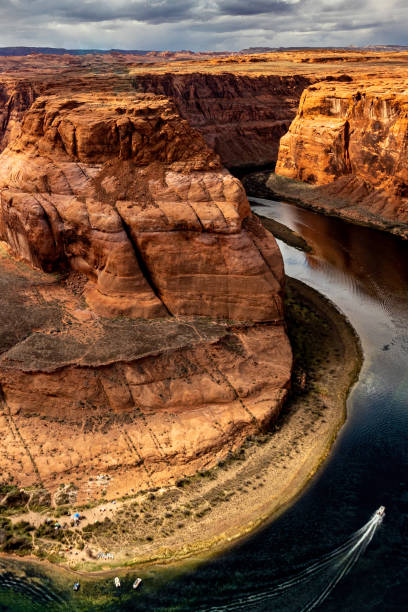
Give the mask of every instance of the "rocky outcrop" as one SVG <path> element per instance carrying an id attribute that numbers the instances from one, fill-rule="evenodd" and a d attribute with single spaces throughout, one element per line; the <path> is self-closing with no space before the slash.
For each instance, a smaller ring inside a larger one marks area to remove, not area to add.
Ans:
<path id="1" fill-rule="evenodd" d="M 25 112 L 31 105 L 38 94 L 38 89 L 29 82 L 22 82 L 5 79 L 0 85 L 0 152 L 6 147 L 8 143 L 13 141 L 20 135 L 22 118 Z"/>
<path id="2" fill-rule="evenodd" d="M 1 192 L 0 237 L 8 243 L 16 255 L 45 270 L 67 267 L 86 275 L 90 281 L 85 294 L 94 311 L 105 316 L 157 317 L 168 315 L 199 315 L 257 321 L 282 321 L 281 289 L 283 270 L 280 254 L 274 241 L 250 216 L 249 206 L 241 183 L 222 168 L 218 158 L 205 144 L 200 135 L 181 119 L 172 103 L 166 98 L 149 95 L 113 97 L 104 94 L 89 100 L 89 96 L 39 98 L 25 115 L 21 135 L 0 155 L 0 184 Z"/>
<path id="3" fill-rule="evenodd" d="M 223 163 L 228 167 L 275 164 L 277 158 L 280 138 L 286 133 L 291 122 L 295 116 L 301 94 L 313 79 L 301 75 L 289 76 L 259 75 L 255 77 L 228 73 L 214 74 L 192 72 L 187 74 L 146 74 L 135 76 L 133 80 L 136 90 L 165 95 L 173 99 L 182 117 L 201 133 L 207 144 L 219 154 Z"/>
<path id="4" fill-rule="evenodd" d="M 135 490 L 167 483 L 213 465 L 239 446 L 246 437 L 262 430 L 277 418 L 287 393 L 291 368 L 291 352 L 283 324 L 237 324 L 200 317 L 171 317 L 148 320 L 123 317 L 112 320 L 96 317 L 84 304 L 81 294 L 57 276 L 36 270 L 7 256 L 3 250 L 0 268 L 1 311 L 4 315 L 0 338 L 0 422 L 3 434 L 0 444 L 0 457 L 3 480 L 25 487 L 35 485 L 55 493 L 61 484 L 74 483 L 78 490 L 78 501 L 84 501 L 102 494 L 112 497 Z"/>
<path id="5" fill-rule="evenodd" d="M 392 91 L 386 81 L 359 83 L 322 83 L 309 87 L 302 96 L 297 115 L 288 132 L 281 140 L 276 174 L 288 178 L 314 185 L 316 189 L 309 189 L 305 201 L 311 203 L 315 202 L 355 221 L 373 224 L 400 234 L 404 233 L 402 226 L 408 224 L 408 172 L 406 164 L 408 136 L 407 120 L 408 114 L 407 81 L 392 82 Z M 296 192 L 296 184 L 288 188 L 292 192 Z"/>
<path id="6" fill-rule="evenodd" d="M 209 467 L 239 447 L 245 438 L 267 427 L 278 416 L 287 393 L 291 369 L 291 351 L 285 332 L 282 307 L 283 269 L 281 255 L 273 238 L 252 215 L 241 183 L 225 170 L 217 156 L 178 112 L 173 102 L 161 95 L 102 91 L 88 93 L 48 94 L 39 96 L 24 114 L 18 134 L 0 154 L 0 298 L 0 421 L 4 435 L 0 443 L 0 464 L 4 481 L 23 487 L 35 485 L 54 494 L 58 487 L 72 481 L 81 501 L 164 484 Z"/>

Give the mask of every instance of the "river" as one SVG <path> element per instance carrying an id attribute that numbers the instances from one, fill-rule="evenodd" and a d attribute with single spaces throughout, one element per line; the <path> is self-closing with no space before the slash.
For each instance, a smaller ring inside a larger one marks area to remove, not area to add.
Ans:
<path id="1" fill-rule="evenodd" d="M 184 569 L 152 569 L 145 573 L 143 588 L 130 599 L 112 599 L 108 594 L 112 589 L 101 583 L 92 583 L 76 601 L 71 594 L 65 605 L 48 604 L 46 598 L 41 602 L 41 589 L 65 598 L 63 586 L 27 564 L 9 566 L 9 583 L 0 587 L 0 610 L 34 610 L 38 609 L 101 610 L 197 611 L 221 608 L 239 596 L 244 601 L 235 609 L 265 611 L 298 612 L 312 592 L 319 587 L 319 575 L 310 581 L 304 594 L 302 585 L 294 586 L 279 599 L 271 601 L 265 597 L 249 607 L 248 596 L 261 594 L 313 560 L 335 548 L 366 522 L 380 504 L 386 505 L 386 518 L 365 552 L 319 608 L 328 612 L 401 611 L 408 606 L 408 438 L 408 243 L 377 231 L 348 224 L 336 218 L 322 216 L 296 206 L 257 198 L 250 202 L 255 212 L 277 220 L 300 234 L 312 246 L 312 253 L 304 253 L 279 241 L 287 274 L 303 281 L 330 298 L 346 315 L 360 336 L 364 353 L 364 363 L 359 379 L 348 398 L 347 419 L 333 447 L 329 458 L 314 477 L 297 502 L 278 519 L 216 559 Z M 12 578 L 20 571 L 24 574 L 13 586 Z M 30 593 L 27 586 L 35 583 L 38 594 Z"/>

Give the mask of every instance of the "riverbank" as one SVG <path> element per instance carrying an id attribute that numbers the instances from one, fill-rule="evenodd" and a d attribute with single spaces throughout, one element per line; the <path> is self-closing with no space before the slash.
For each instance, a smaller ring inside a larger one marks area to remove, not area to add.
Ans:
<path id="1" fill-rule="evenodd" d="M 272 199 L 292 203 L 307 209 L 329 216 L 337 217 L 353 224 L 387 232 L 403 239 L 408 239 L 408 228 L 407 224 L 396 222 L 374 213 L 359 205 L 357 201 L 351 201 L 347 197 L 343 197 L 340 186 L 322 185 L 315 185 L 291 179 L 272 173 L 263 171 L 247 175 L 242 181 L 251 201 L 251 196 Z"/>
<path id="2" fill-rule="evenodd" d="M 306 252 L 312 252 L 312 248 L 302 236 L 285 225 L 275 220 L 259 214 L 253 213 L 260 219 L 264 227 L 273 234 L 274 237 L 283 241 L 293 247 Z M 250 202 L 255 200 L 249 198 Z"/>
<path id="3" fill-rule="evenodd" d="M 283 512 L 299 495 L 326 456 L 345 417 L 345 403 L 348 392 L 360 369 L 362 357 L 358 339 L 347 321 L 331 302 L 299 281 L 288 279 L 286 305 L 288 329 L 294 351 L 295 363 L 291 397 L 272 431 L 262 433 L 247 440 L 242 449 L 212 469 L 178 481 L 175 486 L 142 492 L 132 497 L 82 510 L 83 519 L 79 526 L 55 531 L 53 525 L 46 531 L 41 525 L 46 517 L 42 513 L 14 516 L 12 524 L 19 526 L 23 520 L 37 527 L 32 533 L 34 551 L 39 556 L 70 569 L 90 573 L 153 564 L 174 563 L 193 557 L 209 556 L 218 552 Z"/>

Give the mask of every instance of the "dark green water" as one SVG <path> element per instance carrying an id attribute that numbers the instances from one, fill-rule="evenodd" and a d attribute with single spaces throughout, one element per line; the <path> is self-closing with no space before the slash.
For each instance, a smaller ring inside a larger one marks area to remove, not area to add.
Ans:
<path id="1" fill-rule="evenodd" d="M 130 588 L 134 575 L 125 580 L 121 594 L 115 594 L 112 579 L 84 584 L 79 595 L 71 592 L 73 580 L 56 574 L 45 575 L 29 564 L 12 564 L 1 562 L 0 570 L 9 570 L 7 585 L 0 577 L 0 610 L 119 610 L 190 611 L 209 610 L 224 606 L 240 597 L 242 601 L 235 609 L 245 610 L 298 612 L 320 587 L 323 576 L 316 575 L 307 585 L 295 585 L 279 598 L 262 600 L 250 606 L 250 598 L 263 593 L 315 559 L 335 548 L 365 523 L 377 507 L 384 503 L 387 509 L 386 518 L 365 552 L 318 609 L 330 612 L 349 611 L 369 611 L 388 612 L 404 610 L 408 607 L 408 350 L 408 244 L 376 231 L 349 225 L 336 219 L 324 217 L 291 205 L 257 199 L 256 211 L 287 225 L 302 235 L 314 249 L 312 254 L 306 254 L 280 243 L 287 273 L 311 285 L 334 301 L 348 317 L 361 338 L 365 359 L 361 375 L 348 400 L 348 416 L 329 458 L 298 501 L 280 518 L 215 560 L 183 570 L 155 569 L 140 575 L 145 579 L 141 589 L 133 594 Z M 53 603 L 46 595 L 62 599 Z"/>

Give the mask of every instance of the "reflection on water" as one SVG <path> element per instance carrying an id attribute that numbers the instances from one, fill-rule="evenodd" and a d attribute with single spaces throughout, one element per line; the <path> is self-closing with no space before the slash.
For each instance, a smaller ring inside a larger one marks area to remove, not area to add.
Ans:
<path id="1" fill-rule="evenodd" d="M 362 338 L 366 354 L 387 344 L 387 339 L 391 343 L 395 334 L 406 336 L 405 330 L 408 318 L 408 243 L 381 232 L 349 224 L 335 218 L 325 216 L 294 206 L 271 201 L 260 198 L 251 198 L 253 210 L 261 215 L 276 219 L 302 235 L 314 251 L 309 254 L 300 253 L 281 243 L 287 273 L 303 280 L 331 298 L 349 317 Z M 408 348 L 405 342 L 404 351 Z"/>
<path id="2" fill-rule="evenodd" d="M 408 244 L 388 234 L 345 223 L 340 220 L 308 211 L 298 207 L 257 198 L 250 198 L 253 210 L 261 215 L 273 218 L 286 225 L 300 234 L 313 247 L 313 253 L 307 256 L 307 266 L 328 271 L 328 276 L 337 275 L 349 284 L 350 288 L 364 293 L 368 296 L 380 301 L 398 296 L 407 300 L 408 274 L 407 256 L 408 252 Z M 255 205 L 263 202 L 265 206 Z"/>
<path id="3" fill-rule="evenodd" d="M 366 228 L 349 225 L 334 218 L 321 216 L 292 205 L 256 199 L 255 211 L 280 221 L 303 236 L 314 249 L 309 255 L 280 242 L 287 274 L 296 277 L 324 293 L 347 315 L 361 338 L 365 355 L 365 361 L 359 380 L 348 400 L 348 418 L 327 461 L 300 499 L 283 516 L 221 557 L 187 572 L 176 574 L 174 570 L 150 570 L 145 576 L 142 590 L 129 599 L 123 595 L 120 600 L 108 596 L 112 591 L 111 581 L 87 586 L 86 598 L 70 599 L 69 610 L 115 610 L 194 611 L 224 606 L 240 597 L 246 602 L 250 596 L 258 612 L 271 611 L 270 602 L 256 597 L 270 586 L 284 581 L 309 562 L 337 547 L 366 521 L 375 508 L 383 504 L 387 507 L 387 516 L 382 527 L 365 553 L 336 587 L 320 609 L 330 612 L 348 611 L 391 612 L 406 609 L 408 600 L 408 550 L 406 543 L 408 532 L 408 333 L 408 243 Z M 286 600 L 274 601 L 273 609 L 284 612 L 299 612 L 303 595 L 295 585 Z M 14 608 L 1 606 L 10 592 L 3 591 L 0 583 L 0 610 Z M 311 597 L 318 588 L 318 582 L 309 581 L 308 593 Z M 36 609 L 27 596 L 25 610 Z M 107 594 L 105 599 L 98 599 L 101 592 Z"/>

